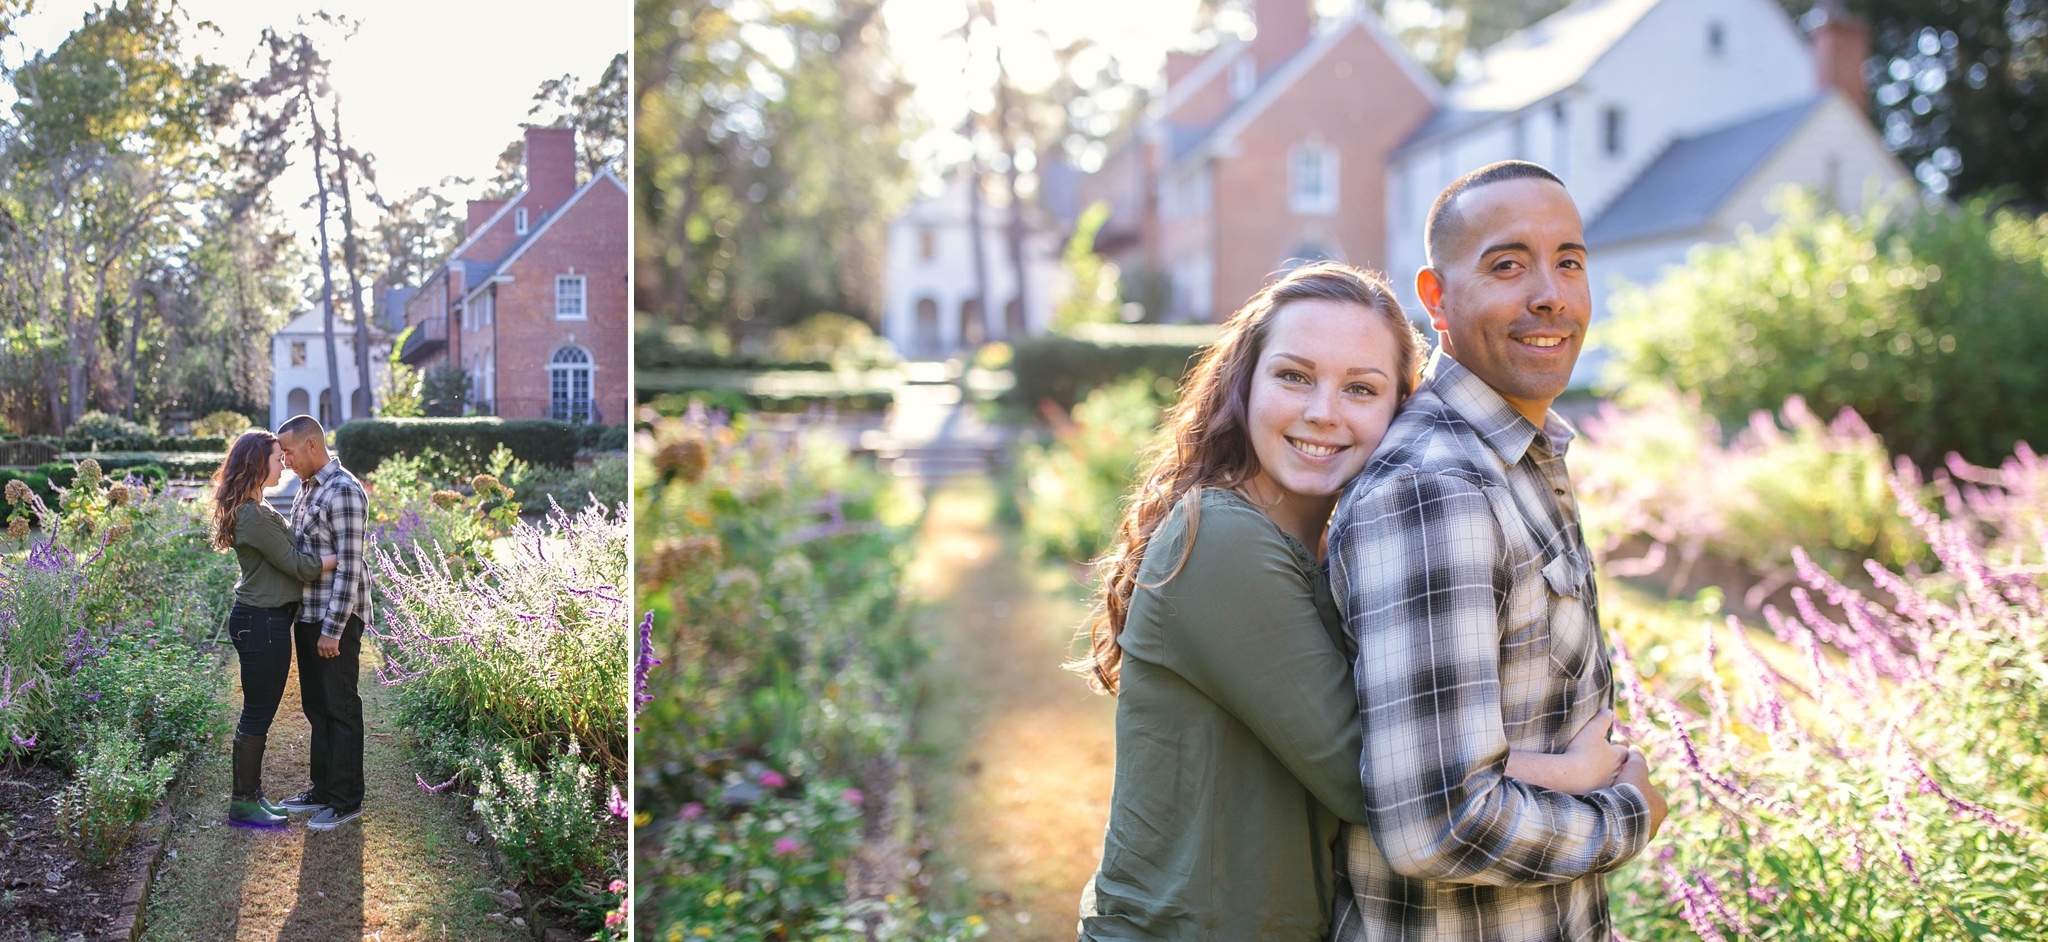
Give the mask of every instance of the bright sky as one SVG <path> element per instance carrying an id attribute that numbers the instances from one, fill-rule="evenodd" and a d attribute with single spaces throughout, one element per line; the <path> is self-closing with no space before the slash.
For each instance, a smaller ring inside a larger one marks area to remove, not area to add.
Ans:
<path id="1" fill-rule="evenodd" d="M 965 17 L 964 0 L 886 0 L 883 10 L 891 46 L 905 78 L 914 86 L 913 106 L 930 125 L 930 132 L 913 144 L 913 159 L 929 176 L 927 186 L 937 183 L 934 171 L 966 159 L 970 148 L 956 133 L 969 109 L 992 111 L 996 48 L 1017 82 L 1028 91 L 1043 88 L 1054 79 L 1056 65 L 1040 32 L 1061 48 L 1080 38 L 1092 39 L 1099 49 L 1075 63 L 1085 80 L 1109 58 L 1116 59 L 1124 79 L 1142 87 L 1157 83 L 1169 51 L 1193 48 L 1200 43 L 1195 31 L 1198 0 L 994 0 L 999 39 L 979 40 L 971 51 L 958 34 Z M 1234 33 L 1251 25 L 1242 12 L 1225 3 L 1216 26 Z M 1353 0 L 1313 0 L 1322 16 L 1342 15 L 1353 8 Z M 1428 5 L 1420 0 L 1395 0 L 1394 7 Z"/>
<path id="2" fill-rule="evenodd" d="M 261 0 L 183 0 L 192 21 L 209 20 L 221 28 L 221 35 L 186 29 L 185 50 L 250 74 L 265 67 L 265 59 L 250 60 L 265 26 L 294 31 L 298 18 L 324 8 L 360 20 L 361 28 L 348 42 L 321 49 L 332 60 L 331 82 L 342 97 L 342 121 L 351 146 L 375 155 L 380 189 L 398 195 L 453 175 L 488 180 L 505 145 L 518 136 L 540 82 L 570 73 L 585 86 L 597 80 L 612 57 L 631 48 L 632 9 L 625 0 L 565 4 L 530 0 Z M 21 63 L 24 49 L 55 48 L 94 5 L 90 0 L 38 0 L 34 13 L 17 21 L 18 35 L 0 42 L 8 63 Z M 312 189 L 311 171 L 301 165 L 286 173 L 275 200 L 304 239 L 311 239 L 314 214 L 296 206 Z M 459 201 L 474 191 L 449 194 Z"/>

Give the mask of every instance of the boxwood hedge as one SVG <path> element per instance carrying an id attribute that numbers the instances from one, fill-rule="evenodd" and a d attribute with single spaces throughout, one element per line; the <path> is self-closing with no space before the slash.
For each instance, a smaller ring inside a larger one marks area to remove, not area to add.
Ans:
<path id="1" fill-rule="evenodd" d="M 595 426 L 575 426 L 554 420 L 487 417 L 454 418 L 360 419 L 345 423 L 334 431 L 334 443 L 348 468 L 357 475 L 371 474 L 388 456 L 417 455 L 430 448 L 459 466 L 482 468 L 499 443 L 506 446 L 514 458 L 531 464 L 565 468 L 572 466 L 574 455 Z"/>

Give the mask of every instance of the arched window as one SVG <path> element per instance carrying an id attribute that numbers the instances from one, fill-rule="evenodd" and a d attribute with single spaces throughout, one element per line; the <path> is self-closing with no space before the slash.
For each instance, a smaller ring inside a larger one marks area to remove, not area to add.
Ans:
<path id="1" fill-rule="evenodd" d="M 1024 313 L 1020 298 L 1013 297 L 1004 306 L 1004 339 L 1013 341 L 1022 338 L 1027 330 Z"/>
<path id="2" fill-rule="evenodd" d="M 978 346 L 986 340 L 986 321 L 982 313 L 978 299 L 971 298 L 962 302 L 959 311 L 959 328 L 958 341 L 961 346 Z"/>
<path id="3" fill-rule="evenodd" d="M 366 390 L 359 388 L 351 393 L 351 411 L 348 418 L 369 418 L 370 402 Z"/>
<path id="4" fill-rule="evenodd" d="M 914 344 L 915 354 L 921 356 L 932 356 L 938 353 L 941 343 L 939 309 L 936 300 L 928 297 L 918 299 L 916 306 Z"/>
<path id="5" fill-rule="evenodd" d="M 557 350 L 549 363 L 550 417 L 557 420 L 575 423 L 587 423 L 593 421 L 592 393 L 592 365 L 589 353 L 581 347 L 570 345 Z"/>
<path id="6" fill-rule="evenodd" d="M 286 405 L 287 418 L 310 413 L 310 395 L 305 388 L 294 388 L 288 393 Z"/>
<path id="7" fill-rule="evenodd" d="M 323 389 L 319 395 L 319 403 L 317 419 L 324 428 L 333 428 L 337 424 L 333 413 L 334 399 L 331 389 Z"/>

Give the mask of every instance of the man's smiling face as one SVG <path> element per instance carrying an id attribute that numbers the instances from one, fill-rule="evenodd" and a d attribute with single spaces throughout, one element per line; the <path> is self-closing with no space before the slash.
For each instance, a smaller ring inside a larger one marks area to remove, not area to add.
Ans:
<path id="1" fill-rule="evenodd" d="M 1473 188 L 1458 196 L 1454 207 L 1460 224 L 1451 244 L 1419 274 L 1417 288 L 1448 353 L 1537 424 L 1551 403 L 1567 386 L 1589 323 L 1590 301 L 1582 221 L 1564 187 L 1545 179 L 1510 179 Z"/>

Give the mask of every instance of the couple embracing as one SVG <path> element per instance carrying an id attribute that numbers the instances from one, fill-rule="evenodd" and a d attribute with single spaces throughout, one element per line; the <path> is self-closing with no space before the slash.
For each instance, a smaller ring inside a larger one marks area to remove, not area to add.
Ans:
<path id="1" fill-rule="evenodd" d="M 1239 309 L 1192 372 L 1118 530 L 1083 671 L 1118 697 L 1114 794 L 1100 867 L 1082 893 L 1081 940 L 1451 940 L 1608 942 L 1612 927 L 1603 875 L 1638 855 L 1661 824 L 1666 809 L 1641 753 L 1609 741 L 1613 684 L 1565 454 L 1574 432 L 1549 406 L 1566 387 L 1590 320 L 1583 224 L 1560 179 L 1536 164 L 1512 161 L 1484 167 L 1449 185 L 1432 207 L 1426 230 L 1429 263 L 1415 284 L 1441 342 L 1430 358 L 1383 278 L 1346 266 L 1320 263 L 1291 271 Z"/>
<path id="2" fill-rule="evenodd" d="M 239 658 L 244 700 L 233 743 L 230 824 L 274 830 L 288 826 L 290 814 L 312 812 L 308 831 L 330 831 L 359 817 L 364 791 L 363 769 L 364 729 L 358 686 L 359 654 L 370 599 L 364 553 L 368 497 L 360 482 L 326 451 L 324 430 L 314 417 L 302 414 L 285 422 L 274 434 L 257 428 L 239 435 L 213 479 L 213 546 L 235 552 L 240 569 L 228 629 Z M 302 708 L 310 725 L 310 788 L 275 805 L 263 795 L 260 775 L 269 732 L 297 651 Z M 263 499 L 264 489 L 276 486 L 288 466 L 301 480 L 289 522 Z"/>

